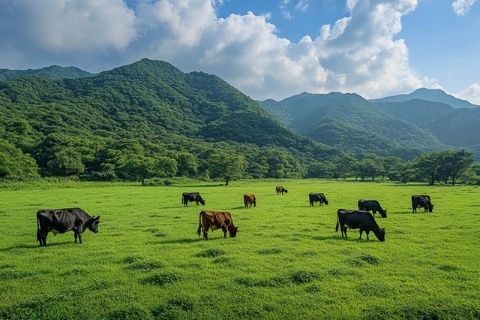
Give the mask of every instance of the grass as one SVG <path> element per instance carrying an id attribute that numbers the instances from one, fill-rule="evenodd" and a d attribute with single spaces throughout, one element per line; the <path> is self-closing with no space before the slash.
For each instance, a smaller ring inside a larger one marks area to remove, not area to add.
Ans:
<path id="1" fill-rule="evenodd" d="M 312 180 L 262 181 L 236 181 L 227 187 L 203 182 L 165 187 L 144 187 L 127 184 L 70 182 L 14 186 L 0 190 L 0 319 L 324 319 L 480 319 L 480 258 L 478 225 L 480 216 L 480 188 L 471 186 L 435 187 L 416 184 L 364 183 Z M 36 210 L 43 208 L 55 208 L 79 206 L 91 214 L 101 216 L 98 235 L 86 230 L 82 245 L 74 245 L 73 233 L 47 236 L 48 248 L 39 248 L 36 242 Z M 376 218 L 379 225 L 387 230 L 385 243 L 381 243 L 371 233 L 371 241 L 359 241 L 357 230 L 349 230 L 349 240 L 344 240 L 335 232 L 336 210 L 340 208 L 355 208 L 359 198 L 377 199 L 388 212 L 388 219 Z M 203 209 L 230 210 L 239 229 L 238 237 L 224 239 L 221 231 L 213 231 L 206 242 L 197 236 L 198 214 Z M 431 194 L 435 206 L 433 213 L 411 213 L 410 195 L 424 193 Z M 181 193 L 185 191 L 199 191 L 206 200 L 206 206 L 181 207 Z M 330 205 L 309 207 L 308 192 L 325 192 Z M 256 193 L 257 208 L 243 209 L 243 193 Z M 288 195 L 276 195 L 275 186 L 281 184 L 289 189 Z"/>

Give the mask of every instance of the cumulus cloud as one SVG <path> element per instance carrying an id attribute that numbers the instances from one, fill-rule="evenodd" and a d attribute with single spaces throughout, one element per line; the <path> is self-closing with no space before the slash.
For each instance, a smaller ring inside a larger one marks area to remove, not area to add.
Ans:
<path id="1" fill-rule="evenodd" d="M 44 0 L 51 8 L 38 11 L 40 4 L 33 0 L 0 0 L 9 5 L 0 14 L 0 63 L 23 64 L 35 54 L 40 54 L 43 60 L 52 63 L 65 62 L 82 67 L 104 68 L 135 61 L 144 57 L 167 60 L 185 71 L 198 70 L 216 74 L 256 99 L 281 98 L 304 91 L 320 93 L 332 91 L 357 92 L 367 97 L 374 97 L 412 90 L 426 83 L 411 70 L 408 60 L 408 48 L 404 41 L 395 37 L 401 30 L 403 16 L 417 7 L 417 0 L 349 0 L 345 2 L 350 14 L 331 25 L 322 26 L 318 35 L 305 35 L 298 43 L 279 36 L 275 25 L 271 23 L 266 15 L 257 15 L 251 12 L 244 15 L 233 14 L 225 18 L 219 18 L 215 10 L 221 1 L 215 0 L 171 0 L 139 1 L 133 13 L 121 0 L 106 0 L 102 1 Z M 308 1 L 281 0 L 284 5 L 308 5 Z M 15 19 L 20 19 L 29 21 L 22 31 Z M 5 35 L 4 29 L 21 38 L 17 41 Z M 39 37 L 38 31 L 33 28 L 41 28 L 44 37 Z M 49 20 L 61 19 L 50 26 Z"/>
<path id="2" fill-rule="evenodd" d="M 477 0 L 454 0 L 452 3 L 452 8 L 454 12 L 458 15 L 464 15 L 467 13 Z"/>
<path id="3" fill-rule="evenodd" d="M 470 102 L 475 104 L 480 105 L 480 83 L 474 83 L 469 86 L 460 92 L 457 96 Z"/>

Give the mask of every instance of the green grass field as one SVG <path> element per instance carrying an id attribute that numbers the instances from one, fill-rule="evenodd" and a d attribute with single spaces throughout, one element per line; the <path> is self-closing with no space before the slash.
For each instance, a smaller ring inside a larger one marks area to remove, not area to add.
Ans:
<path id="1" fill-rule="evenodd" d="M 81 183 L 39 185 L 0 189 L 0 319 L 333 319 L 480 319 L 480 251 L 479 246 L 480 188 L 468 186 L 453 187 L 303 180 L 271 181 L 234 181 L 229 187 L 205 183 L 164 187 L 142 187 L 138 185 Z M 92 215 L 101 215 L 99 233 L 84 232 L 82 245 L 75 245 L 72 232 L 55 236 L 48 234 L 48 248 L 39 248 L 36 242 L 36 210 L 43 208 L 56 208 L 80 206 Z M 386 242 L 379 242 L 372 233 L 369 241 L 358 241 L 358 230 L 349 230 L 349 240 L 344 240 L 335 232 L 336 212 L 338 208 L 355 208 L 359 198 L 376 198 L 388 211 L 388 219 L 375 218 L 379 225 L 386 228 Z M 224 239 L 220 230 L 210 233 L 208 242 L 200 239 L 196 233 L 199 212 L 204 209 L 230 211 L 239 230 L 238 237 Z M 411 213 L 410 195 L 429 193 L 435 206 L 433 214 Z M 182 208 L 181 193 L 185 191 L 200 191 L 206 200 L 206 206 Z M 325 192 L 330 205 L 309 207 L 308 192 Z M 242 197 L 247 191 L 257 195 L 257 208 L 244 209 Z M 276 195 L 275 188 L 279 183 L 290 189 L 287 195 Z"/>

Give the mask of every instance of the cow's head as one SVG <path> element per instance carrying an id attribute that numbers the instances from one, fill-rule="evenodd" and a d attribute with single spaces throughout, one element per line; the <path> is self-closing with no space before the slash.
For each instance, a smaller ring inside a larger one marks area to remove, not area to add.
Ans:
<path id="1" fill-rule="evenodd" d="M 430 213 L 433 212 L 433 204 L 431 203 L 430 202 L 428 210 Z"/>
<path id="2" fill-rule="evenodd" d="M 256 199 L 254 199 L 253 204 L 255 208 L 256 206 Z"/>
<path id="3" fill-rule="evenodd" d="M 285 191 L 283 192 L 288 193 L 288 190 L 286 189 L 283 190 Z"/>
<path id="4" fill-rule="evenodd" d="M 379 231 L 378 236 L 377 234 L 377 239 L 378 237 L 379 241 L 384 242 L 385 240 L 385 235 L 386 233 L 385 228 L 381 228 Z"/>
<path id="5" fill-rule="evenodd" d="M 326 205 L 328 205 L 328 201 L 327 198 L 324 198 L 324 201 Z"/>
<path id="6" fill-rule="evenodd" d="M 95 216 L 89 221 L 88 226 L 88 227 L 92 232 L 97 233 L 98 233 L 98 229 L 99 221 L 100 216 L 95 217 Z"/>
<path id="7" fill-rule="evenodd" d="M 199 200 L 199 202 L 203 205 L 205 205 L 205 200 L 204 199 L 200 197 Z"/>
<path id="8" fill-rule="evenodd" d="M 236 237 L 236 235 L 238 231 L 238 227 L 236 227 L 232 225 L 229 228 L 229 234 L 231 238 Z"/>
<path id="9" fill-rule="evenodd" d="M 384 210 L 380 211 L 380 213 L 382 218 L 386 218 L 387 216 L 387 210 Z"/>

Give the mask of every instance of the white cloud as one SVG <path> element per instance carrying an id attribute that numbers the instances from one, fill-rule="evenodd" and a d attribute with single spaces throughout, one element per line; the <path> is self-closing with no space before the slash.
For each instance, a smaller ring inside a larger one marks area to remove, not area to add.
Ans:
<path id="1" fill-rule="evenodd" d="M 460 92 L 457 96 L 470 102 L 475 104 L 480 105 L 480 83 L 474 83 L 469 86 Z"/>
<path id="2" fill-rule="evenodd" d="M 26 61 L 46 64 L 59 63 L 102 69 L 138 60 L 144 57 L 166 60 L 186 71 L 199 70 L 216 74 L 256 99 L 273 98 L 282 98 L 304 91 L 319 93 L 333 91 L 357 92 L 367 97 L 375 97 L 411 90 L 424 84 L 425 80 L 418 77 L 409 67 L 407 46 L 402 39 L 395 39 L 402 26 L 401 18 L 417 6 L 417 0 L 349 0 L 346 4 L 351 15 L 340 19 L 332 25 L 324 25 L 317 36 L 305 36 L 297 43 L 278 36 L 276 26 L 269 22 L 268 15 L 256 15 L 250 12 L 244 15 L 233 14 L 225 18 L 218 17 L 215 8 L 221 2 L 217 0 L 172 0 L 140 1 L 133 14 L 120 0 L 93 1 L 47 0 L 51 8 L 36 12 L 40 5 L 34 0 L 26 1 L 0 0 L 10 5 L 0 15 L 0 64 L 8 63 L 14 66 L 25 65 Z M 20 23 L 14 23 L 13 18 L 28 21 L 23 32 L 18 31 Z M 22 41 L 17 41 L 4 35 L 9 31 Z M 35 28 L 41 28 L 46 35 L 39 37 Z M 49 27 L 49 21 L 58 19 L 54 27 Z M 281 0 L 283 5 L 300 3 Z M 6 23 L 3 17 L 11 19 Z M 67 18 L 60 17 L 67 13 Z"/>
<path id="3" fill-rule="evenodd" d="M 303 11 L 307 10 L 310 4 L 310 0 L 300 0 L 296 3 L 295 8 L 297 10 Z"/>
<path id="4" fill-rule="evenodd" d="M 458 15 L 465 15 L 475 3 L 478 0 L 454 0 L 452 3 L 452 8 L 454 12 Z"/>

